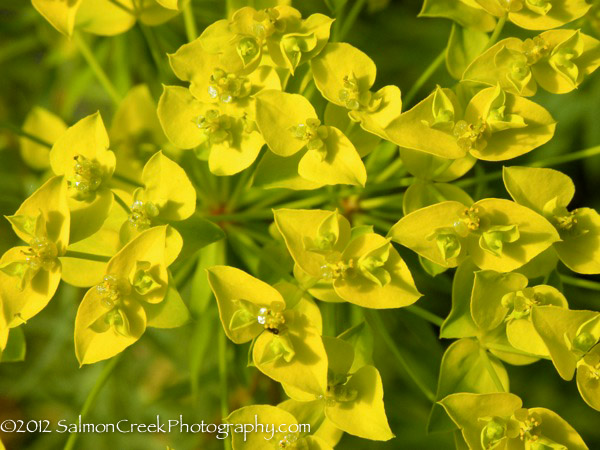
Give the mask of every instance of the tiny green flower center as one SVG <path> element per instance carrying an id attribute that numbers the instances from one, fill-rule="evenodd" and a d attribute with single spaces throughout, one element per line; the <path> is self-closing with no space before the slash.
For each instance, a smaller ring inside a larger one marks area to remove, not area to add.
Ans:
<path id="1" fill-rule="evenodd" d="M 514 61 L 511 66 L 510 75 L 514 80 L 521 81 L 525 79 L 529 75 L 530 71 L 527 59 L 525 56 L 523 59 L 520 58 Z"/>
<path id="2" fill-rule="evenodd" d="M 199 115 L 196 119 L 196 124 L 211 144 L 215 144 L 231 142 L 232 138 L 231 130 L 232 124 L 231 118 L 229 116 L 221 114 L 218 110 L 211 109 L 206 111 L 205 115 Z"/>
<path id="3" fill-rule="evenodd" d="M 551 0 L 525 0 L 525 6 L 530 10 L 536 13 L 541 15 L 545 15 L 549 12 L 552 7 L 552 3 Z"/>
<path id="4" fill-rule="evenodd" d="M 258 55 L 260 47 L 256 39 L 252 37 L 244 37 L 237 43 L 237 51 L 244 63 L 248 63 Z"/>
<path id="5" fill-rule="evenodd" d="M 327 406 L 332 406 L 338 403 L 346 403 L 354 401 L 358 396 L 358 392 L 355 388 L 350 388 L 345 384 L 337 383 L 339 384 L 328 383 L 326 394 L 323 396 L 318 397 L 325 400 Z"/>
<path id="6" fill-rule="evenodd" d="M 26 256 L 26 261 L 30 268 L 36 271 L 40 269 L 51 270 L 56 265 L 57 261 L 58 251 L 55 243 L 44 237 L 35 237 L 30 243 L 30 247 L 24 252 Z"/>
<path id="7" fill-rule="evenodd" d="M 326 152 L 324 141 L 328 138 L 328 130 L 326 126 L 321 125 L 320 120 L 311 118 L 308 118 L 305 123 L 301 123 L 291 128 L 291 131 L 296 139 L 306 141 L 308 150 L 317 150 Z"/>
<path id="8" fill-rule="evenodd" d="M 102 170 L 97 161 L 88 159 L 82 155 L 76 155 L 74 158 L 75 161 L 74 172 L 73 176 L 67 180 L 68 186 L 71 191 L 71 195 L 78 200 L 87 200 L 91 199 L 102 184 Z"/>
<path id="9" fill-rule="evenodd" d="M 501 300 L 501 305 L 513 311 L 507 314 L 506 320 L 526 318 L 530 315 L 531 309 L 534 306 L 545 304 L 544 299 L 530 288 L 525 288 L 527 289 L 509 293 L 503 296 Z"/>
<path id="10" fill-rule="evenodd" d="M 506 433 L 506 425 L 502 423 L 497 419 L 491 419 L 483 429 L 481 434 L 481 438 L 482 446 L 486 449 L 494 447 L 496 443 L 504 437 Z"/>
<path id="11" fill-rule="evenodd" d="M 210 80 L 208 88 L 208 93 L 211 98 L 218 100 L 223 103 L 230 103 L 236 99 L 248 96 L 250 92 L 250 82 L 246 77 L 237 75 L 232 73 L 227 73 L 221 69 L 216 69 L 210 77 Z"/>
<path id="12" fill-rule="evenodd" d="M 527 59 L 528 64 L 531 65 L 535 64 L 547 55 L 549 50 L 549 46 L 543 38 L 539 36 L 537 36 L 532 39 L 526 39 L 523 43 L 522 50 Z"/>
<path id="13" fill-rule="evenodd" d="M 113 275 L 105 275 L 102 282 L 96 285 L 96 291 L 100 296 L 102 305 L 108 309 L 111 310 L 119 305 L 123 296 L 127 294 L 130 290 L 130 286 L 128 282 Z"/>
<path id="14" fill-rule="evenodd" d="M 578 334 L 572 342 L 572 348 L 580 352 L 586 353 L 597 343 L 597 339 L 590 333 L 585 331 Z"/>
<path id="15" fill-rule="evenodd" d="M 135 200 L 131 207 L 131 213 L 128 218 L 128 222 L 137 230 L 142 231 L 151 227 L 152 218 L 156 217 L 159 213 L 159 209 L 153 202 L 147 201 Z"/>
<path id="16" fill-rule="evenodd" d="M 265 330 L 266 330 L 275 334 L 279 334 L 281 326 L 285 324 L 285 319 L 282 313 L 265 307 L 261 307 L 257 319 L 259 323 L 264 326 Z"/>
<path id="17" fill-rule="evenodd" d="M 476 123 L 471 124 L 463 120 L 458 121 L 454 126 L 453 133 L 456 138 L 458 147 L 465 151 L 469 151 L 472 149 L 480 149 L 486 146 L 486 142 L 484 136 L 487 128 L 487 124 L 483 120 L 479 119 Z"/>

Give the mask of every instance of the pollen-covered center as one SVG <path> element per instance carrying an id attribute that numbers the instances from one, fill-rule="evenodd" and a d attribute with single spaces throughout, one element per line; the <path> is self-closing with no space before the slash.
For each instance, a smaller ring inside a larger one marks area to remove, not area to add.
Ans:
<path id="1" fill-rule="evenodd" d="M 96 291 L 100 296 L 102 305 L 109 309 L 109 310 L 114 308 L 120 304 L 123 297 L 128 294 L 131 290 L 129 282 L 114 275 L 106 275 L 101 283 L 96 286 Z"/>
<path id="2" fill-rule="evenodd" d="M 355 268 L 355 263 L 353 259 L 352 259 L 347 262 L 342 261 L 336 262 L 327 262 L 321 266 L 321 278 L 327 280 L 331 280 L 342 279 L 346 277 Z"/>
<path id="3" fill-rule="evenodd" d="M 54 242 L 45 237 L 35 237 L 30 243 L 30 247 L 25 251 L 26 261 L 30 268 L 34 270 L 44 269 L 45 270 L 51 270 L 57 263 L 58 250 Z"/>
<path id="4" fill-rule="evenodd" d="M 264 326 L 265 330 L 266 330 L 275 334 L 279 334 L 281 326 L 285 324 L 285 319 L 282 312 L 272 309 L 265 307 L 261 307 L 258 314 L 257 319 L 258 323 Z"/>
<path id="5" fill-rule="evenodd" d="M 210 97 L 223 103 L 230 103 L 236 99 L 245 97 L 250 94 L 250 82 L 246 77 L 238 75 L 232 73 L 228 73 L 221 69 L 216 69 L 210 77 L 208 89 L 208 93 Z"/>
<path id="6" fill-rule="evenodd" d="M 522 49 L 524 55 L 526 56 L 528 64 L 531 65 L 535 64 L 547 55 L 549 51 L 549 47 L 546 41 L 540 36 L 535 36 L 537 37 L 527 39 L 523 42 Z"/>
<path id="7" fill-rule="evenodd" d="M 205 137 L 211 144 L 230 143 L 232 139 L 231 129 L 232 127 L 232 121 L 230 117 L 219 112 L 218 110 L 210 109 L 203 115 L 199 115 L 195 120 L 196 125 L 201 131 Z"/>
<path id="8" fill-rule="evenodd" d="M 308 150 L 319 150 L 324 149 L 324 141 L 328 136 L 328 131 L 326 126 L 321 125 L 320 119 L 309 118 L 305 122 L 294 126 L 291 130 L 295 138 L 306 142 Z"/>
<path id="9" fill-rule="evenodd" d="M 382 101 L 382 97 L 369 91 L 360 88 L 358 80 L 354 74 L 344 76 L 343 81 L 343 87 L 339 92 L 339 100 L 345 105 L 347 109 L 354 111 L 361 110 L 365 110 L 371 112 L 377 111 L 381 105 Z"/>
<path id="10" fill-rule="evenodd" d="M 97 161 L 88 159 L 82 155 L 76 155 L 74 158 L 74 169 L 72 177 L 67 180 L 68 186 L 73 197 L 78 200 L 88 200 L 92 198 L 101 185 L 103 180 L 101 167 Z"/>
<path id="11" fill-rule="evenodd" d="M 159 214 L 159 209 L 153 202 L 149 201 L 135 200 L 131 206 L 131 212 L 128 218 L 128 222 L 136 229 L 139 231 L 145 230 L 151 227 L 152 219 Z"/>
<path id="12" fill-rule="evenodd" d="M 526 417 L 519 421 L 519 438 L 523 441 L 527 441 L 534 442 L 538 440 L 541 433 L 541 429 L 539 428 L 541 424 L 541 418 L 536 414 L 528 413 Z"/>
<path id="13" fill-rule="evenodd" d="M 453 131 L 458 146 L 464 151 L 469 151 L 472 149 L 483 149 L 487 144 L 485 137 L 485 133 L 487 129 L 487 123 L 480 119 L 473 123 L 468 123 L 467 121 L 463 120 L 458 121 L 455 125 Z"/>

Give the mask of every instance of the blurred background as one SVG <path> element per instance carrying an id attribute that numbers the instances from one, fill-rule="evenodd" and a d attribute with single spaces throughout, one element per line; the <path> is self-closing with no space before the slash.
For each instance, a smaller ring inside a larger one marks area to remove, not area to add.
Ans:
<path id="1" fill-rule="evenodd" d="M 0 215 L 12 215 L 23 200 L 37 188 L 47 174 L 31 169 L 21 158 L 19 138 L 9 127 L 21 127 L 30 110 L 38 105 L 54 112 L 69 125 L 99 109 L 108 127 L 115 113 L 115 107 L 72 42 L 60 34 L 26 1 L 0 0 Z M 177 419 L 181 413 L 188 422 L 219 422 L 221 397 L 214 339 L 221 327 L 213 300 L 207 295 L 202 270 L 195 271 L 183 290 L 184 298 L 203 302 L 201 317 L 178 330 L 148 330 L 141 340 L 124 354 L 87 419 L 100 424 L 122 417 L 137 423 L 152 423 L 158 414 L 164 419 Z M 24 362 L 0 363 L 0 419 L 24 419 L 75 420 L 86 398 L 104 364 L 79 368 L 74 354 L 73 339 L 74 318 L 83 290 L 63 284 L 49 306 L 24 327 L 28 351 Z M 422 0 L 369 1 L 344 39 L 369 55 L 379 68 L 375 88 L 394 83 L 405 93 L 446 45 L 452 23 L 442 19 L 417 19 Z M 163 59 L 157 66 L 143 33 L 148 31 L 138 24 L 126 33 L 110 38 L 88 36 L 91 48 L 121 95 L 139 83 L 147 83 L 156 102 L 161 92 L 161 85 L 178 83 L 167 67 L 166 55 L 187 41 L 181 15 L 165 24 L 151 29 Z M 338 449 L 453 449 L 452 434 L 427 434 L 425 428 L 432 404 L 415 388 L 381 342 L 375 341 L 374 360 L 383 377 L 386 409 L 390 424 L 398 439 L 383 444 L 344 436 Z M 558 121 L 556 135 L 550 143 L 513 162 L 519 164 L 600 145 L 600 75 L 591 76 L 575 93 L 559 96 L 539 91 L 534 100 L 545 106 Z M 591 449 L 600 447 L 600 414 L 581 401 L 575 384 L 562 381 L 548 360 L 528 366 L 508 366 L 512 391 L 522 397 L 525 405 L 551 408 L 575 427 Z M 410 364 L 434 392 L 442 353 L 451 342 L 437 339 L 438 328 L 404 311 L 394 309 L 384 316 L 396 342 L 405 350 Z M 247 346 L 235 346 L 228 341 L 227 350 L 229 392 L 226 400 L 229 411 L 250 404 L 276 404 L 286 398 L 279 386 L 254 368 L 246 368 Z M 78 448 L 95 449 L 123 448 L 132 449 L 219 449 L 224 447 L 213 435 L 171 434 L 86 434 L 79 437 Z M 586 206 L 600 208 L 600 157 L 558 166 L 574 180 L 577 190 L 571 207 Z M 450 311 L 452 271 L 437 276 L 434 283 L 422 270 L 413 270 L 419 290 L 425 294 L 421 304 L 442 317 Z M 36 450 L 62 448 L 67 436 L 63 434 L 0 434 L 7 448 Z M 225 15 L 224 0 L 191 0 L 199 31 Z M 565 293 L 573 309 L 599 309 L 600 292 L 565 286 Z M 500 182 L 482 182 L 468 189 L 475 197 L 507 196 Z M 455 82 L 442 65 L 416 97 L 422 99 L 438 84 L 451 87 Z M 315 12 L 330 14 L 324 0 L 304 0 L 292 2 L 306 16 Z M 0 223 L 0 253 L 17 244 L 17 239 L 4 219 Z M 502 35 L 531 36 L 508 23 Z M 598 38 L 598 34 L 588 22 L 573 24 Z M 402 252 L 411 268 L 419 266 L 413 254 Z M 483 163 L 481 173 L 498 170 L 501 165 Z M 230 247 L 232 264 L 244 267 Z"/>

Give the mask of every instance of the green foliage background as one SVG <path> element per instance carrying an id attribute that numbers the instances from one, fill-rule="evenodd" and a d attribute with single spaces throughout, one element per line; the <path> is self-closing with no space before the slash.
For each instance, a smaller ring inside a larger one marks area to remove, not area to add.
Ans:
<path id="1" fill-rule="evenodd" d="M 42 176 L 28 168 L 20 158 L 18 138 L 6 126 L 20 126 L 31 108 L 38 104 L 60 115 L 69 125 L 98 109 L 109 124 L 115 108 L 74 45 L 52 28 L 26 1 L 0 0 L 0 215 L 13 214 L 21 202 L 39 186 Z M 149 329 L 138 344 L 126 351 L 88 418 L 97 424 L 125 418 L 133 422 L 152 423 L 159 414 L 163 420 L 176 419 L 181 413 L 187 422 L 219 422 L 221 401 L 215 340 L 221 326 L 213 303 L 209 304 L 200 319 L 174 331 Z M 24 419 L 74 420 L 105 363 L 79 369 L 73 349 L 73 320 L 83 291 L 64 284 L 48 307 L 26 325 L 27 359 L 23 362 L 0 365 L 0 419 Z M 449 20 L 416 19 L 422 0 L 395 0 L 378 12 L 363 11 L 344 40 L 370 55 L 379 69 L 375 88 L 394 83 L 405 93 L 446 44 L 451 27 Z M 381 372 L 384 383 L 386 409 L 392 430 L 400 438 L 383 444 L 345 435 L 338 447 L 344 449 L 423 449 L 454 448 L 451 434 L 426 435 L 425 428 L 431 405 L 405 375 L 383 343 L 376 339 L 375 364 Z M 567 95 L 550 95 L 540 90 L 534 100 L 547 108 L 558 121 L 557 133 L 550 143 L 510 163 L 518 165 L 600 144 L 600 77 L 592 76 L 576 91 Z M 576 429 L 591 448 L 600 448 L 600 413 L 587 406 L 578 396 L 576 384 L 562 381 L 548 360 L 524 367 L 508 366 L 512 391 L 523 397 L 524 405 L 545 407 L 556 411 Z M 139 24 L 127 33 L 111 38 L 91 38 L 92 49 L 121 94 L 138 83 L 148 83 L 156 100 L 160 94 L 160 85 L 176 83 L 164 56 L 158 71 Z M 391 309 L 384 318 L 398 345 L 406 351 L 410 364 L 434 392 L 442 353 L 450 342 L 437 340 L 438 329 L 405 311 Z M 247 404 L 276 403 L 284 398 L 279 385 L 253 368 L 245 369 L 247 347 L 228 344 L 229 390 L 227 400 L 230 411 Z M 223 448 L 213 435 L 167 434 L 113 434 L 80 436 L 80 448 L 160 449 L 170 446 L 178 450 Z M 562 165 L 559 169 L 572 177 L 578 189 L 572 207 L 587 206 L 600 209 L 600 157 Z M 426 297 L 419 303 L 442 317 L 450 311 L 451 271 L 436 277 L 435 282 L 420 270 L 414 270 L 416 284 Z M 62 448 L 67 435 L 54 433 L 1 435 L 8 449 L 39 449 Z M 172 53 L 186 40 L 182 16 L 152 30 L 163 53 Z M 225 15 L 223 0 L 193 0 L 193 9 L 200 30 Z M 572 309 L 598 309 L 600 292 L 565 286 L 565 292 Z M 467 189 L 475 199 L 507 195 L 499 180 L 477 182 Z M 442 65 L 418 95 L 421 99 L 437 85 L 449 86 L 454 83 Z M 293 3 L 305 16 L 314 12 L 329 12 L 323 0 L 302 0 Z M 0 253 L 17 243 L 7 221 L 0 221 Z M 205 284 L 191 282 L 183 297 L 208 302 Z M 496 171 L 500 165 L 481 162 L 475 175 Z M 505 35 L 522 37 L 523 31 L 507 23 Z M 413 253 L 401 253 L 411 268 L 419 265 Z M 345 330 L 347 317 L 337 317 L 337 332 Z M 240 261 L 230 245 L 228 259 Z M 324 100 L 318 96 L 316 109 L 324 107 Z M 401 216 L 401 200 L 394 210 Z"/>

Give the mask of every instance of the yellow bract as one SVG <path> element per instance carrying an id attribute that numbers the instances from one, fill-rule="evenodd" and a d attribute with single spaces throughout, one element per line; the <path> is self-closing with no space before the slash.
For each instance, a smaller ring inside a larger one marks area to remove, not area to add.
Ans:
<path id="1" fill-rule="evenodd" d="M 87 292 L 78 309 L 75 325 L 75 345 L 77 358 L 81 365 L 94 363 L 114 356 L 138 340 L 144 332 L 148 323 L 148 309 L 152 310 L 152 305 L 164 302 L 168 289 L 167 263 L 165 251 L 167 226 L 153 227 L 142 233 L 130 242 L 109 261 L 103 280 Z"/>
<path id="2" fill-rule="evenodd" d="M 351 45 L 343 43 L 330 43 L 325 48 L 311 63 L 315 84 L 324 97 L 329 101 L 339 106 L 345 107 L 351 120 L 360 123 L 363 129 L 387 140 L 386 127 L 401 114 L 402 105 L 400 90 L 395 86 L 386 86 L 374 93 L 370 91 L 375 81 L 376 69 L 372 60 L 365 54 Z"/>
<path id="3" fill-rule="evenodd" d="M 125 32 L 135 25 L 137 19 L 146 25 L 158 25 L 169 20 L 177 14 L 186 1 L 176 0 L 119 0 L 115 1 L 107 0 L 32 0 L 33 5 L 58 31 L 70 37 L 76 28 L 94 34 L 110 36 Z"/>
<path id="4" fill-rule="evenodd" d="M 483 199 L 469 207 L 457 201 L 446 201 L 414 211 L 403 218 L 390 230 L 389 236 L 395 241 L 409 248 L 435 263 L 447 267 L 455 267 L 469 255 L 477 266 L 485 270 L 489 269 L 507 273 L 520 267 L 560 239 L 555 229 L 545 218 L 531 210 L 516 203 L 501 199 Z"/>
<path id="5" fill-rule="evenodd" d="M 208 280 L 217 300 L 221 320 L 226 334 L 234 343 L 243 343 L 253 339 L 252 358 L 256 367 L 268 376 L 279 382 L 285 383 L 301 391 L 315 395 L 323 394 L 326 389 L 327 359 L 321 338 L 321 319 L 319 311 L 311 300 L 303 296 L 301 291 L 291 285 L 283 284 L 272 287 L 236 268 L 225 266 L 215 266 L 208 269 Z"/>
<path id="6" fill-rule="evenodd" d="M 0 260 L 0 300 L 7 326 L 12 327 L 20 325 L 35 315 L 45 307 L 55 293 L 61 278 L 61 264 L 58 258 L 64 254 L 69 243 L 70 217 L 67 204 L 66 187 L 62 177 L 53 177 L 32 194 L 20 207 L 13 216 L 7 217 L 18 237 L 29 245 L 19 246 L 8 250 Z"/>

